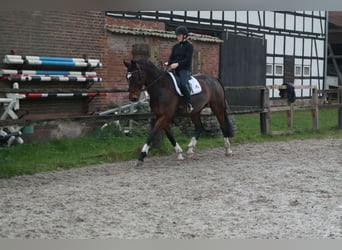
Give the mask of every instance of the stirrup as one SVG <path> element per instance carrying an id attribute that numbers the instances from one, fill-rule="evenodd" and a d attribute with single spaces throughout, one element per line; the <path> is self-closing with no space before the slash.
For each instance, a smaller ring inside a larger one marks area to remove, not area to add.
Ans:
<path id="1" fill-rule="evenodd" d="M 188 103 L 187 106 L 187 112 L 190 113 L 194 110 L 194 109 L 191 103 Z"/>

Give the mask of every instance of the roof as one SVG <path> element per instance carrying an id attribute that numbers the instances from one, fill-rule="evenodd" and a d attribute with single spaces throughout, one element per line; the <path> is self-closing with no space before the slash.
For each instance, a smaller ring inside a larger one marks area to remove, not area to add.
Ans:
<path id="1" fill-rule="evenodd" d="M 109 25 L 105 25 L 105 29 L 113 33 L 125 34 L 130 35 L 150 36 L 163 38 L 170 39 L 175 39 L 176 37 L 175 33 L 172 31 L 166 31 L 154 29 L 138 28 L 133 28 L 125 26 Z M 219 38 L 207 35 L 198 34 L 189 32 L 191 33 L 189 33 L 190 40 L 206 42 L 218 43 L 222 43 L 224 41 L 220 39 Z"/>
<path id="2" fill-rule="evenodd" d="M 333 46 L 335 46 L 338 44 L 339 48 L 341 46 L 342 42 L 342 11 L 329 11 L 328 14 L 328 42 Z M 337 49 L 334 47 L 335 51 Z"/>
<path id="3" fill-rule="evenodd" d="M 329 23 L 331 23 L 337 26 L 342 27 L 342 11 L 329 11 L 328 14 L 328 19 Z"/>

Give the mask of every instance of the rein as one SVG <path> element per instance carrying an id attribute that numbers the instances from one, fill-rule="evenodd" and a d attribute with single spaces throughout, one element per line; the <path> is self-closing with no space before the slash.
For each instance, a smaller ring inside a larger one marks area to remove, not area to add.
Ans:
<path id="1" fill-rule="evenodd" d="M 143 89 L 140 91 L 145 91 L 153 85 L 163 77 L 167 71 L 163 71 L 160 75 L 147 86 L 148 85 L 144 84 L 145 86 L 145 88 L 141 88 Z M 138 69 L 130 73 L 133 73 L 138 72 L 138 76 L 140 81 L 141 79 L 141 71 L 142 70 Z"/>
<path id="2" fill-rule="evenodd" d="M 144 85 L 141 89 L 141 91 L 146 91 L 156 83 L 169 72 L 169 70 L 165 70 L 161 73 L 160 73 L 158 77 L 152 81 L 149 85 L 143 84 Z M 129 79 L 134 73 L 137 73 L 138 75 L 138 80 L 141 82 L 143 78 L 142 75 L 146 74 L 138 67 L 138 69 L 128 72 L 131 75 L 126 77 Z"/>

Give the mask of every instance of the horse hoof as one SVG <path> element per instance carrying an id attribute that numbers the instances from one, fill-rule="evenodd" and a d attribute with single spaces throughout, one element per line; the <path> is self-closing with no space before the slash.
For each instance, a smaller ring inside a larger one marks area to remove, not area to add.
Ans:
<path id="1" fill-rule="evenodd" d="M 141 167 L 143 165 L 143 161 L 138 160 L 135 165 L 135 167 Z"/>
<path id="2" fill-rule="evenodd" d="M 190 159 L 194 157 L 194 152 L 189 153 L 186 155 L 188 155 L 188 159 L 189 157 Z"/>
<path id="3" fill-rule="evenodd" d="M 224 154 L 227 156 L 233 156 L 233 152 L 231 151 L 229 151 Z"/>
<path id="4" fill-rule="evenodd" d="M 187 151 L 188 156 L 189 155 L 193 155 L 194 153 L 193 148 L 191 147 L 189 147 Z"/>
<path id="5" fill-rule="evenodd" d="M 177 158 L 177 160 L 184 160 L 184 158 L 182 154 L 179 154 Z"/>

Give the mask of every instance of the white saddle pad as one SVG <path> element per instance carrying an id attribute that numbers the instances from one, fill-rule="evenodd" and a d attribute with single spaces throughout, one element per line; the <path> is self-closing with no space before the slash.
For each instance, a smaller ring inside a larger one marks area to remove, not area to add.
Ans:
<path id="1" fill-rule="evenodd" d="M 200 85 L 197 79 L 192 76 L 191 75 L 191 79 L 189 81 L 190 88 L 191 90 L 190 95 L 194 95 L 200 93 L 202 90 Z M 176 79 L 173 73 L 172 72 L 168 72 L 172 79 L 174 84 L 174 86 L 177 92 L 180 96 L 184 96 L 183 95 L 179 88 L 177 84 Z"/>

